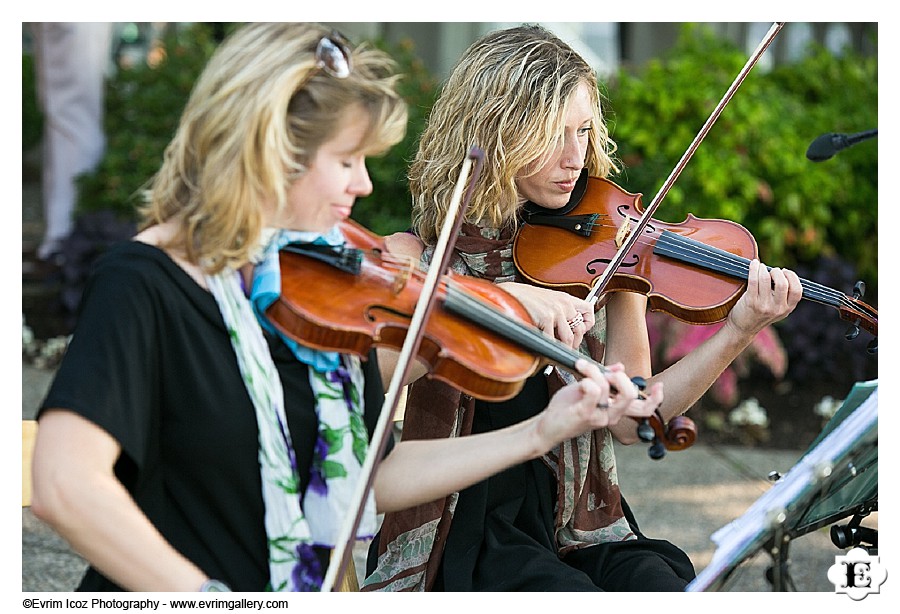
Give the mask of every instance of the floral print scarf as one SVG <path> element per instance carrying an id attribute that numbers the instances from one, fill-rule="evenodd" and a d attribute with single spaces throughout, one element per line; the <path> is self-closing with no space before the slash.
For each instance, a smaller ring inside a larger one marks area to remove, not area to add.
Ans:
<path id="1" fill-rule="evenodd" d="M 289 342 L 296 358 L 309 365 L 310 384 L 316 401 L 319 428 L 309 485 L 305 493 L 301 493 L 296 458 L 285 416 L 283 388 L 262 330 L 272 325 L 259 316 L 264 313 L 266 301 L 275 300 L 267 291 L 280 288 L 277 263 L 278 249 L 293 238 L 278 233 L 270 243 L 257 270 L 250 302 L 242 290 L 239 273 L 231 269 L 207 278 L 208 286 L 216 300 L 230 336 L 244 382 L 254 406 L 259 430 L 259 457 L 269 554 L 270 588 L 276 591 L 316 591 L 321 589 L 324 572 L 314 551 L 313 546 L 333 547 L 351 503 L 368 447 L 368 435 L 363 418 L 363 373 L 359 357 L 317 352 Z M 357 534 L 360 539 L 372 539 L 376 528 L 374 496 L 370 492 Z"/>

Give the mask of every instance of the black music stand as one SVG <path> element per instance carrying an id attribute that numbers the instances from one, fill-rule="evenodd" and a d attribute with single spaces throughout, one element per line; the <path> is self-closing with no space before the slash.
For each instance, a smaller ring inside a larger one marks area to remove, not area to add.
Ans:
<path id="1" fill-rule="evenodd" d="M 783 591 L 790 585 L 787 554 L 791 540 L 814 530 L 850 516 L 855 516 L 845 536 L 849 542 L 858 537 L 858 519 L 877 509 L 877 415 L 878 401 L 877 380 L 856 384 L 838 411 L 796 464 L 739 518 L 714 533 L 711 538 L 718 546 L 710 563 L 686 588 L 687 592 L 714 591 L 722 588 L 738 566 L 760 550 L 768 551 L 773 559 L 770 580 L 775 591 Z M 835 541 L 835 527 L 831 537 Z"/>

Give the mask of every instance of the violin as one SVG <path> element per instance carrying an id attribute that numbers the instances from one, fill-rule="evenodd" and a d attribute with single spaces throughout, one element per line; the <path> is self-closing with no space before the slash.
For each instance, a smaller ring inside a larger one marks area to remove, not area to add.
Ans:
<path id="1" fill-rule="evenodd" d="M 685 221 L 676 224 L 650 219 L 640 227 L 637 222 L 645 217 L 641 194 L 629 193 L 611 181 L 584 175 L 576 186 L 575 203 L 560 211 L 545 210 L 538 207 L 527 209 L 514 243 L 512 256 L 519 271 L 534 284 L 566 291 L 581 298 L 586 297 L 627 238 L 634 242 L 605 286 L 607 291 L 631 291 L 647 295 L 650 310 L 661 311 L 690 324 L 710 324 L 724 320 L 745 290 L 751 260 L 758 257 L 757 243 L 751 233 L 741 225 L 727 220 L 697 218 L 689 214 Z M 878 337 L 877 311 L 860 300 L 865 288 L 860 281 L 856 286 L 853 297 L 814 282 L 802 279 L 803 298 L 835 308 L 843 319 L 852 323 L 847 338 L 855 338 L 860 328 Z M 877 350 L 877 338 L 868 344 L 870 354 Z M 629 236 L 639 227 L 640 237 Z"/>
<path id="2" fill-rule="evenodd" d="M 280 252 L 282 295 L 267 309 L 268 318 L 281 332 L 300 343 L 317 349 L 367 356 L 373 346 L 398 349 L 403 345 L 412 312 L 420 294 L 424 272 L 411 260 L 390 255 L 382 238 L 350 220 L 339 225 L 347 243 L 341 248 L 303 244 L 286 245 Z M 522 389 L 525 380 L 547 364 L 558 364 L 573 371 L 581 353 L 548 336 L 533 325 L 525 308 L 510 294 L 489 281 L 448 272 L 439 283 L 435 307 L 426 324 L 417 356 L 428 368 L 429 376 L 446 382 L 470 396 L 494 402 L 512 397 Z M 682 450 L 693 444 L 697 433 L 691 420 L 682 416 L 666 425 L 657 413 L 642 425 L 641 439 L 654 441 L 651 457 L 658 458 L 667 450 Z"/>

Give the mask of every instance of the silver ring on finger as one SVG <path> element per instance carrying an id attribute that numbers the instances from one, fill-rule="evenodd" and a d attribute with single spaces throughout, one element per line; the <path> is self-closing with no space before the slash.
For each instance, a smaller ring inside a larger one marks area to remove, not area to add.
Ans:
<path id="1" fill-rule="evenodd" d="M 568 324 L 570 329 L 574 330 L 577 326 L 584 323 L 583 315 L 579 312 L 576 316 L 569 320 L 568 319 Z"/>

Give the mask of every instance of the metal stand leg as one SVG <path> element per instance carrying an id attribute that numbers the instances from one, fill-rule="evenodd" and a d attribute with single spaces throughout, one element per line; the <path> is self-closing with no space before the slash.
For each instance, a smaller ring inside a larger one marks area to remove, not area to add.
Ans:
<path id="1" fill-rule="evenodd" d="M 766 571 L 766 577 L 772 587 L 773 592 L 792 592 L 796 591 L 796 587 L 790 575 L 790 560 L 789 555 L 790 537 L 784 532 L 783 527 L 779 525 L 771 541 L 769 542 L 768 551 L 773 560 L 772 564 Z"/>

